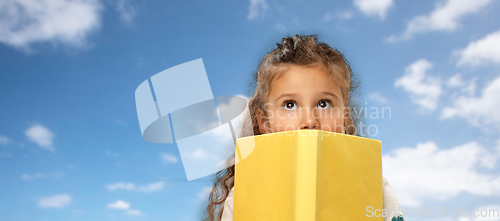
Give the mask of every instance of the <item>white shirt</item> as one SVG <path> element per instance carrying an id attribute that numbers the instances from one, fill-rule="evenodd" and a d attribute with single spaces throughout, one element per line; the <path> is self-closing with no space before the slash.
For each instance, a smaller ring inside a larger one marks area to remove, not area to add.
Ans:
<path id="1" fill-rule="evenodd" d="M 385 177 L 383 177 L 383 209 L 384 209 L 388 211 L 398 211 L 398 214 L 395 216 L 401 215 L 398 210 L 400 206 L 397 198 L 392 188 L 389 183 Z M 221 221 L 232 221 L 233 219 L 233 214 L 234 192 L 234 186 L 230 191 L 230 192 L 224 203 L 224 207 L 222 216 Z M 384 217 L 384 221 L 391 221 L 392 217 L 388 216 L 389 217 Z"/>

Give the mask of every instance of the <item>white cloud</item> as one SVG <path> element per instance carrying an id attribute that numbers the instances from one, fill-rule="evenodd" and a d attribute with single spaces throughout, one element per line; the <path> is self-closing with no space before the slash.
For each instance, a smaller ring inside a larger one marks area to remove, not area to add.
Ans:
<path id="1" fill-rule="evenodd" d="M 248 20 L 256 19 L 257 17 L 262 16 L 267 9 L 268 9 L 268 5 L 266 1 L 267 0 L 250 0 L 249 13 L 247 17 Z"/>
<path id="2" fill-rule="evenodd" d="M 128 122 L 120 119 L 115 119 L 115 123 L 121 126 L 125 126 L 128 125 Z"/>
<path id="3" fill-rule="evenodd" d="M 371 16 L 377 16 L 381 19 L 384 19 L 386 16 L 388 11 L 394 4 L 393 0 L 354 0 L 354 5 L 362 12 L 366 15 Z"/>
<path id="4" fill-rule="evenodd" d="M 118 183 L 106 185 L 106 188 L 111 191 L 120 190 L 133 190 L 135 189 L 135 185 L 132 183 L 128 183 L 120 182 Z"/>
<path id="5" fill-rule="evenodd" d="M 135 9 L 130 2 L 130 0 L 118 0 L 116 4 L 116 9 L 119 13 L 120 14 L 120 18 L 123 22 L 128 23 L 132 22 L 135 16 L 136 16 L 136 12 Z"/>
<path id="6" fill-rule="evenodd" d="M 463 79 L 461 74 L 455 74 L 455 75 L 449 78 L 446 84 L 446 86 L 450 89 L 459 89 L 462 95 L 474 96 L 476 91 L 476 83 L 475 83 L 478 78 L 476 77 L 472 78 L 471 80 L 467 81 Z M 453 100 L 455 100 L 458 93 L 454 92 L 453 93 Z"/>
<path id="7" fill-rule="evenodd" d="M 497 110 L 500 106 L 500 77 L 497 77 L 482 91 L 480 96 L 463 95 L 453 100 L 452 105 L 443 109 L 441 117 L 445 119 L 449 118 L 460 117 L 466 119 L 475 126 L 498 126 L 500 123 L 500 112 Z M 476 85 L 472 83 L 472 89 L 473 91 Z"/>
<path id="8" fill-rule="evenodd" d="M 107 208 L 114 209 L 121 209 L 126 210 L 130 208 L 130 204 L 127 202 L 120 200 L 116 201 L 115 203 L 111 203 L 107 205 Z"/>
<path id="9" fill-rule="evenodd" d="M 324 17 L 323 20 L 324 22 L 328 22 L 332 20 L 336 17 L 334 13 L 332 12 L 327 12 Z"/>
<path id="10" fill-rule="evenodd" d="M 401 36 L 398 37 L 393 35 L 387 39 L 392 42 L 411 39 L 415 34 L 433 31 L 454 31 L 459 25 L 459 20 L 466 15 L 476 13 L 489 4 L 492 0 L 476 0 L 472 1 L 468 0 L 448 0 L 445 2 L 438 2 L 435 9 L 427 15 L 423 15 L 417 16 L 408 22 L 406 29 Z"/>
<path id="11" fill-rule="evenodd" d="M 52 42 L 61 43 L 77 47 L 85 45 L 86 39 L 91 32 L 100 26 L 100 13 L 102 6 L 98 0 L 4 0 L 0 2 L 0 13 L 3 17 L 0 20 L 0 41 L 8 45 L 27 51 L 31 50 L 31 45 L 38 42 Z"/>
<path id="12" fill-rule="evenodd" d="M 284 25 L 280 23 L 276 23 L 274 26 L 276 30 L 277 29 L 278 31 L 285 32 L 287 29 L 285 25 L 284 27 Z"/>
<path id="13" fill-rule="evenodd" d="M 106 185 L 106 188 L 111 191 L 120 190 L 136 191 L 141 192 L 147 192 L 147 193 L 156 191 L 160 190 L 164 188 L 164 185 L 162 181 L 158 181 L 160 182 L 156 182 L 137 187 L 135 184 L 131 183 L 119 182 L 120 183 L 110 184 Z"/>
<path id="14" fill-rule="evenodd" d="M 119 155 L 115 153 L 110 151 L 106 151 L 105 154 L 112 157 L 119 157 Z"/>
<path id="15" fill-rule="evenodd" d="M 353 16 L 353 15 L 352 11 L 339 11 L 335 13 L 333 12 L 328 12 L 324 15 L 323 20 L 324 22 L 328 22 L 334 19 L 343 20 L 347 20 L 352 18 Z"/>
<path id="16" fill-rule="evenodd" d="M 135 216 L 143 216 L 143 213 L 141 211 L 137 210 L 129 210 L 125 213 L 128 215 Z"/>
<path id="17" fill-rule="evenodd" d="M 466 85 L 464 85 L 461 89 L 461 90 L 463 93 L 464 94 L 468 94 L 470 96 L 475 96 L 476 88 L 477 86 L 475 82 L 475 81 L 479 78 L 475 77 Z"/>
<path id="18" fill-rule="evenodd" d="M 127 215 L 136 216 L 142 216 L 144 215 L 141 211 L 133 209 L 130 210 L 126 212 Z"/>
<path id="19" fill-rule="evenodd" d="M 433 65 L 425 59 L 421 59 L 413 63 L 405 69 L 405 75 L 395 81 L 395 87 L 401 87 L 410 94 L 413 102 L 428 110 L 433 110 L 436 108 L 439 97 L 442 93 L 440 79 L 431 76 L 427 74 L 427 71 L 432 68 Z"/>
<path id="20" fill-rule="evenodd" d="M 460 74 L 457 74 L 451 77 L 450 78 L 447 83 L 447 86 L 450 87 L 460 87 L 464 85 L 465 83 Z"/>
<path id="21" fill-rule="evenodd" d="M 372 100 L 379 103 L 384 104 L 388 103 L 388 99 L 383 95 L 380 92 L 376 91 L 378 92 L 373 92 L 368 95 L 368 99 Z"/>
<path id="22" fill-rule="evenodd" d="M 5 145 L 11 143 L 12 141 L 7 137 L 0 135 L 0 144 Z"/>
<path id="23" fill-rule="evenodd" d="M 383 163 L 384 175 L 390 182 L 402 206 L 406 206 L 415 207 L 420 205 L 422 201 L 426 199 L 439 200 L 447 200 L 452 198 L 463 192 L 465 192 L 475 195 L 489 196 L 494 195 L 500 196 L 500 176 L 488 174 L 480 172 L 481 168 L 494 168 L 497 162 L 500 158 L 500 139 L 499 144 L 495 152 L 488 151 L 476 142 L 472 142 L 449 149 L 441 149 L 433 142 L 420 143 L 415 148 L 405 147 L 394 150 L 390 153 L 383 156 Z"/>
<path id="24" fill-rule="evenodd" d="M 59 195 L 57 195 L 49 197 L 46 197 L 39 199 L 38 204 L 41 208 L 42 207 L 62 208 L 69 204 L 72 200 L 72 199 L 69 195 L 63 194 Z"/>
<path id="25" fill-rule="evenodd" d="M 26 180 L 32 180 L 46 177 L 46 175 L 41 173 L 36 173 L 31 175 L 27 174 L 23 174 L 21 175 L 21 179 Z"/>
<path id="26" fill-rule="evenodd" d="M 475 66 L 490 63 L 495 63 L 500 64 L 500 31 L 498 31 L 488 35 L 482 39 L 470 43 L 466 48 L 454 53 L 460 57 L 456 65 L 470 65 Z"/>
<path id="27" fill-rule="evenodd" d="M 37 144 L 42 148 L 53 152 L 55 151 L 55 149 L 53 145 L 53 140 L 55 136 L 55 134 L 53 133 L 47 128 L 41 125 L 35 125 L 25 130 L 25 134 L 29 139 Z"/>
<path id="28" fill-rule="evenodd" d="M 134 216 L 143 216 L 144 214 L 140 211 L 139 210 L 131 209 L 130 203 L 127 202 L 122 200 L 117 200 L 116 202 L 108 204 L 107 207 L 107 208 L 111 209 L 128 210 L 124 213 L 127 215 Z"/>
<path id="29" fill-rule="evenodd" d="M 161 154 L 161 158 L 164 164 L 168 164 L 170 163 L 174 164 L 178 162 L 178 158 L 170 154 L 162 153 Z"/>
<path id="30" fill-rule="evenodd" d="M 151 183 L 143 186 L 138 187 L 137 190 L 137 191 L 142 192 L 147 192 L 147 193 L 156 191 L 160 190 L 164 188 L 164 185 L 162 181 L 158 181 L 160 182 Z"/>
<path id="31" fill-rule="evenodd" d="M 204 187 L 198 194 L 199 199 L 202 200 L 207 200 L 213 188 L 214 187 L 206 186 L 208 187 Z"/>
<path id="32" fill-rule="evenodd" d="M 189 153 L 191 154 L 187 156 L 190 157 L 196 160 L 203 160 L 210 156 L 210 153 L 206 150 L 202 148 L 199 148 L 194 151 Z"/>
<path id="33" fill-rule="evenodd" d="M 20 178 L 23 180 L 28 180 L 26 181 L 37 179 L 43 178 L 47 177 L 60 178 L 66 175 L 62 172 L 56 171 L 55 172 L 51 172 L 46 174 L 42 173 L 36 173 L 29 175 L 31 174 L 22 174 Z"/>
<path id="34" fill-rule="evenodd" d="M 231 133 L 227 124 L 223 126 L 219 127 L 199 135 L 190 137 L 189 139 L 177 140 L 183 164 L 188 180 L 191 180 L 206 176 L 217 172 L 224 168 L 225 159 L 229 156 L 231 151 L 234 151 L 234 145 Z"/>

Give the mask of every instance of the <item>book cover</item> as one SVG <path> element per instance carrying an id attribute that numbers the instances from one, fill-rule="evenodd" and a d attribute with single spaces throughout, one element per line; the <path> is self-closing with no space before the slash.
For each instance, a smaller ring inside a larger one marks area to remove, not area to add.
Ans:
<path id="1" fill-rule="evenodd" d="M 383 206 L 381 142 L 377 140 L 318 130 L 294 130 L 241 138 L 236 141 L 236 155 L 233 217 L 234 221 L 257 220 L 290 220 L 294 221 L 305 220 L 383 220 L 383 217 L 367 217 L 367 206 L 382 210 Z"/>

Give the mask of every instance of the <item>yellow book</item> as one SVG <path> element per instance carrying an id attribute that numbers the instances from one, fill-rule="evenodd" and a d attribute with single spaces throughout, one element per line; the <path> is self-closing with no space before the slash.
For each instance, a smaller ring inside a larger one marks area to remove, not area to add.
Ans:
<path id="1" fill-rule="evenodd" d="M 383 217 L 367 217 L 367 207 L 372 206 L 371 211 L 383 209 L 382 170 L 381 142 L 377 140 L 342 134 L 316 130 L 295 130 L 241 138 L 236 141 L 236 157 L 233 215 L 233 221 L 281 220 L 285 221 L 342 220 L 383 220 Z"/>

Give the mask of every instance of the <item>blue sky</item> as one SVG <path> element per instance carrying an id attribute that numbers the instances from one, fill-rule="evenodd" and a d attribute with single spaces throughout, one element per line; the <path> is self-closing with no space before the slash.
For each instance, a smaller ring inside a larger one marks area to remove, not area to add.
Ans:
<path id="1" fill-rule="evenodd" d="M 209 182 L 163 182 L 162 178 L 185 179 L 184 170 L 175 144 L 152 144 L 142 139 L 135 108 L 134 91 L 141 82 L 160 71 L 202 57 L 214 96 L 246 95 L 251 76 L 261 59 L 285 36 L 299 33 L 318 34 L 322 40 L 343 52 L 362 81 L 363 105 L 366 109 L 389 107 L 392 114 L 381 119 L 367 119 L 368 125 L 372 125 L 372 138 L 381 140 L 383 144 L 384 175 L 392 185 L 401 205 L 416 209 L 437 206 L 447 209 L 466 208 L 470 213 L 475 209 L 500 208 L 500 138 L 500 41 L 500 2 L 491 0 L 467 1 L 463 0 L 415 1 L 386 0 L 312 1 L 280 1 L 266 0 L 232 1 L 46 0 L 9 0 L 0 2 L 0 145 L 0 215 L 6 220 L 199 220 Z M 406 220 L 482 220 L 474 217 L 442 219 L 435 217 L 410 217 Z"/>

